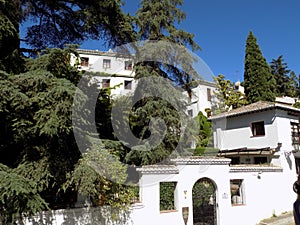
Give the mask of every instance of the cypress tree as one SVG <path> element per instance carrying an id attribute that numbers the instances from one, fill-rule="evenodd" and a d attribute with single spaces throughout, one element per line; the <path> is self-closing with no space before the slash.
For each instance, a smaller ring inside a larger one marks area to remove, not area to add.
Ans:
<path id="1" fill-rule="evenodd" d="M 276 81 L 265 58 L 264 58 L 256 39 L 251 30 L 246 41 L 246 47 L 244 73 L 244 80 L 243 84 L 245 88 L 245 92 L 247 99 L 249 103 L 253 103 L 261 100 L 264 101 L 274 101 L 276 96 Z"/>

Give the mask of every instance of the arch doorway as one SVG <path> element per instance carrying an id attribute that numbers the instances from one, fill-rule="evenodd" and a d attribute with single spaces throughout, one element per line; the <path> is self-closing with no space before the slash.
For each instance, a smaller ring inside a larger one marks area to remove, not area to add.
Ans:
<path id="1" fill-rule="evenodd" d="M 192 190 L 193 208 L 193 225 L 217 225 L 217 213 L 216 192 L 216 186 L 214 182 L 210 179 L 208 178 L 200 178 L 194 185 Z"/>

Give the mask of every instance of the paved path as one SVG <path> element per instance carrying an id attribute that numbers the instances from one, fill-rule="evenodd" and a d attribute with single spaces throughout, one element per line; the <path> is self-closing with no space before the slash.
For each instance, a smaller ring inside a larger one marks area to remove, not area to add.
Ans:
<path id="1" fill-rule="evenodd" d="M 262 220 L 258 225 L 295 225 L 294 221 L 293 214 L 292 212 L 288 212 L 286 213 L 285 213 L 276 217 L 272 217 L 267 219 Z"/>

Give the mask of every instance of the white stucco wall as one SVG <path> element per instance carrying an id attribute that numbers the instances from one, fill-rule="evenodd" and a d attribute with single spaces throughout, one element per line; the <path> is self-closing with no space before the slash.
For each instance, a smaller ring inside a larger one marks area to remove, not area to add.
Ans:
<path id="1" fill-rule="evenodd" d="M 256 172 L 232 172 L 228 175 L 230 179 L 244 179 L 246 203 L 246 205 L 230 206 L 230 212 L 226 220 L 229 222 L 223 224 L 237 225 L 242 224 L 256 225 L 261 219 L 272 217 L 274 214 L 279 215 L 284 212 L 293 210 L 293 203 L 297 197 L 292 190 L 292 186 L 296 179 L 295 171 L 291 172 L 287 171 L 279 172 Z"/>
<path id="2" fill-rule="evenodd" d="M 212 180 L 216 187 L 217 219 L 219 225 L 256 225 L 260 220 L 292 210 L 292 205 L 296 198 L 296 194 L 292 191 L 292 185 L 296 179 L 295 168 L 289 170 L 279 167 L 228 166 L 230 160 L 226 159 L 220 159 L 196 158 L 191 159 L 175 161 L 176 165 L 169 171 L 164 167 L 157 166 L 152 170 L 145 170 L 141 172 L 140 185 L 141 190 L 140 197 L 141 202 L 132 205 L 131 209 L 131 213 L 128 218 L 121 220 L 114 224 L 131 225 L 142 225 L 146 224 L 165 225 L 180 225 L 184 224 L 182 214 L 182 207 L 189 207 L 189 216 L 187 225 L 193 225 L 193 205 L 192 192 L 195 182 L 202 178 L 208 178 Z M 44 213 L 43 216 L 35 216 L 36 221 L 49 221 L 44 224 L 53 224 L 57 225 L 68 224 L 110 224 L 102 218 L 103 212 L 101 208 L 60 210 Z M 159 208 L 159 182 L 173 181 L 177 182 L 175 194 L 175 210 L 161 212 Z M 243 179 L 244 183 L 244 190 L 245 204 L 241 205 L 232 205 L 231 201 L 230 184 L 230 179 Z M 28 220 L 25 225 L 33 225 Z"/>
<path id="3" fill-rule="evenodd" d="M 120 85 L 111 90 L 111 95 L 113 98 L 116 97 L 133 93 L 137 85 L 137 81 L 130 77 L 119 77 L 101 76 L 94 76 L 93 79 L 93 81 L 98 83 L 100 88 L 102 88 L 104 79 L 110 79 L 110 87 L 115 87 L 113 86 Z M 130 81 L 132 82 L 132 86 L 131 89 L 125 89 L 125 81 Z"/>
<path id="4" fill-rule="evenodd" d="M 213 121 L 213 127 L 215 134 L 216 140 L 214 144 L 216 148 L 223 150 L 230 149 L 234 149 L 246 147 L 251 148 L 260 148 L 269 147 L 274 148 L 277 146 L 279 138 L 278 139 L 277 118 L 275 111 L 264 111 L 259 113 L 251 114 L 241 115 L 237 117 L 225 118 L 219 120 Z M 251 123 L 259 121 L 264 121 L 265 127 L 265 135 L 261 136 L 253 137 L 251 130 Z"/>
<path id="5" fill-rule="evenodd" d="M 188 106 L 188 110 L 193 110 L 193 116 L 196 116 L 200 110 L 205 116 L 207 115 L 205 111 L 206 107 L 207 108 L 211 109 L 212 105 L 212 102 L 215 101 L 215 97 L 214 93 L 217 89 L 215 84 L 210 82 L 200 82 L 198 86 L 197 87 L 192 89 L 192 97 L 190 101 L 192 103 Z M 208 98 L 207 89 L 210 89 L 211 95 L 211 99 L 209 102 Z"/>

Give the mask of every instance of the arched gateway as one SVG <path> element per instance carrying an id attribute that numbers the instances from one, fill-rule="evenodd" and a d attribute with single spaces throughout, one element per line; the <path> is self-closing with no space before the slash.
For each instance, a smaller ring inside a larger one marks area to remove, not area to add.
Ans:
<path id="1" fill-rule="evenodd" d="M 192 190 L 193 212 L 193 225 L 217 225 L 217 211 L 216 192 L 217 190 L 215 182 L 214 182 L 210 179 L 205 177 L 198 180 L 194 185 Z"/>

